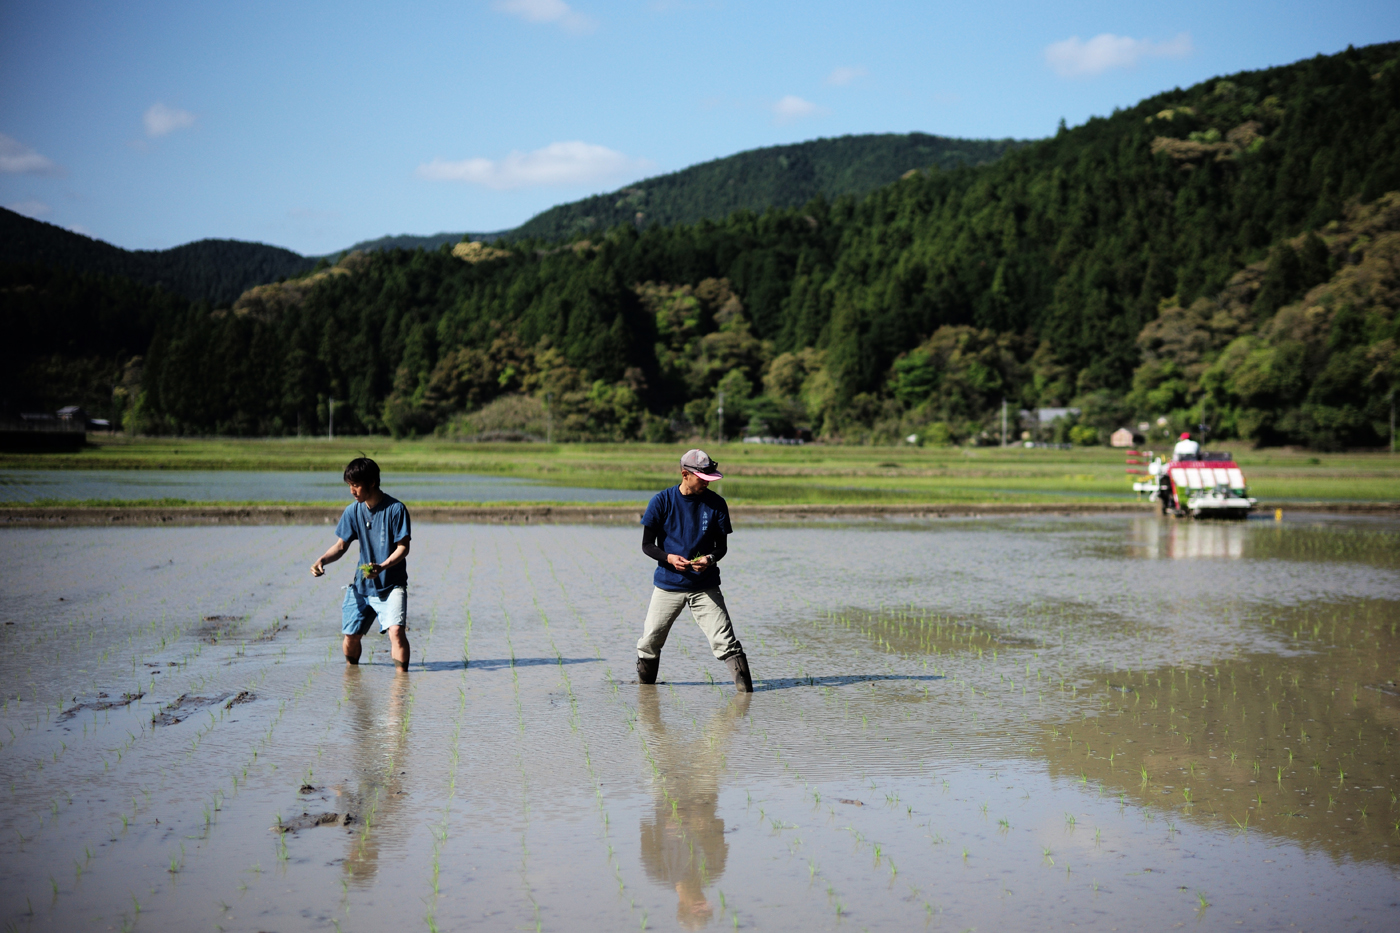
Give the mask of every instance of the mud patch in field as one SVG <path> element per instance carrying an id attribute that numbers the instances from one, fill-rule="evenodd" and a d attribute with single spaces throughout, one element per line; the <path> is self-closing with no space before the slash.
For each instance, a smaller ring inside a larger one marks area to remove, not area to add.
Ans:
<path id="1" fill-rule="evenodd" d="M 294 833 L 300 830 L 313 828 L 321 826 L 346 826 L 353 825 L 356 820 L 354 814 L 350 813 L 323 812 L 314 814 L 303 812 L 300 816 L 287 820 L 282 821 L 270 827 L 272 831 L 279 833 Z"/>
<path id="2" fill-rule="evenodd" d="M 251 640 L 255 642 L 269 642 L 275 639 L 280 633 L 289 629 L 289 626 L 280 622 L 273 622 L 272 624 L 258 632 Z"/>
<path id="3" fill-rule="evenodd" d="M 111 698 L 105 693 L 99 693 L 95 699 L 79 703 L 66 708 L 59 714 L 58 719 L 63 720 L 68 720 L 85 710 L 95 710 L 102 711 L 126 707 L 143 697 L 146 693 L 142 692 L 124 693 L 118 698 Z"/>
<path id="4" fill-rule="evenodd" d="M 221 704 L 227 709 L 239 704 L 250 702 L 257 698 L 252 692 L 245 690 L 235 693 L 225 693 L 213 696 L 200 696 L 183 694 L 152 716 L 152 724 L 169 726 L 183 721 L 193 714 L 208 707 Z"/>
<path id="5" fill-rule="evenodd" d="M 199 639 L 209 644 L 218 644 L 236 634 L 246 620 L 246 616 L 240 616 L 216 614 L 203 616 L 199 625 L 191 632 Z"/>

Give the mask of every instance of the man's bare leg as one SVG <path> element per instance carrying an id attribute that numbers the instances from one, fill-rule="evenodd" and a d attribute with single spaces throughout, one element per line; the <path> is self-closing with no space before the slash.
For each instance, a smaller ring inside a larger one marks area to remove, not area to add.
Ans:
<path id="1" fill-rule="evenodd" d="M 362 640 L 362 636 L 354 635 L 343 635 L 342 650 L 348 664 L 357 665 L 360 659 L 362 650 L 361 644 Z"/>
<path id="2" fill-rule="evenodd" d="M 397 664 L 400 670 L 407 671 L 410 663 L 410 646 L 405 627 L 401 625 L 394 625 L 388 629 L 391 643 L 391 654 L 393 659 Z"/>

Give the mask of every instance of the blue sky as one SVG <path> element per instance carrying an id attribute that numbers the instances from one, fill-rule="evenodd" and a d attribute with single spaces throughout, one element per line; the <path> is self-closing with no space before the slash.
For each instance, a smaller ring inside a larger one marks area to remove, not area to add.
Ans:
<path id="1" fill-rule="evenodd" d="M 951 136 L 1031 138 L 1051 134 L 1061 117 L 1072 125 L 1172 86 L 1400 37 L 1400 2 L 1178 2 L 1174 3 L 690 2 L 683 0 L 468 0 L 434 3 L 86 2 L 10 0 L 0 13 L 0 205 L 131 248 L 162 248 L 210 236 L 256 240 L 318 255 L 383 234 L 508 229 L 546 207 L 743 149 L 848 133 L 923 131 Z"/>

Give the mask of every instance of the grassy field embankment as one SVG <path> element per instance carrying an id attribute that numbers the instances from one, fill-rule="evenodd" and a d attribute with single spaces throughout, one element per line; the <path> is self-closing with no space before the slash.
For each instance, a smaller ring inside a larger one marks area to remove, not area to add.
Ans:
<path id="1" fill-rule="evenodd" d="M 1048 449 L 744 445 L 733 443 L 707 445 L 727 475 L 718 490 L 736 504 L 891 505 L 921 503 L 1105 503 L 1132 500 L 1124 451 L 1104 448 Z M 362 453 L 380 462 L 389 489 L 395 473 L 471 473 L 547 482 L 551 485 L 636 490 L 638 502 L 675 479 L 681 446 L 630 444 L 465 444 L 431 440 L 396 441 L 378 436 L 338 439 L 176 439 L 93 436 L 91 446 L 76 454 L 0 454 L 0 471 L 27 469 L 318 471 L 338 473 L 349 459 Z M 1288 504 L 1307 501 L 1400 502 L 1400 456 L 1383 453 L 1321 454 L 1283 449 L 1251 450 L 1235 445 L 1234 451 L 1260 503 Z"/>

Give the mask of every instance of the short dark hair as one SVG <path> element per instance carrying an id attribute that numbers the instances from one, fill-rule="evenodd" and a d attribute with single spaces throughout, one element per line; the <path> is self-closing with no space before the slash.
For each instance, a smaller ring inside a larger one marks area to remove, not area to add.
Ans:
<path id="1" fill-rule="evenodd" d="M 380 470 L 376 462 L 370 458 L 361 456 L 350 461 L 345 468 L 343 476 L 345 482 L 363 486 L 367 486 L 377 488 L 380 483 Z"/>

